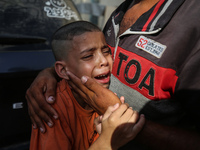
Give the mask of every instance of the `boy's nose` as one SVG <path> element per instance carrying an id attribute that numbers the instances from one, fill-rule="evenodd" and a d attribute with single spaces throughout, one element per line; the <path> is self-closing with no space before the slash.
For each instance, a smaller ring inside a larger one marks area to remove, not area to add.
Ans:
<path id="1" fill-rule="evenodd" d="M 100 67 L 107 66 L 108 65 L 108 61 L 104 55 L 102 53 L 99 58 L 100 58 L 99 61 Z"/>

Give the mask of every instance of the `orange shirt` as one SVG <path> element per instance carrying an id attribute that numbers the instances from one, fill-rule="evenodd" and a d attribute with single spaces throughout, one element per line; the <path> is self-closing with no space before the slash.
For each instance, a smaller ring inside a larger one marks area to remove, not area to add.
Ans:
<path id="1" fill-rule="evenodd" d="M 62 81 L 58 83 L 57 88 L 56 101 L 53 105 L 53 106 L 58 113 L 59 115 L 59 119 L 54 121 L 54 127 L 51 128 L 46 125 L 47 130 L 44 134 L 39 131 L 39 129 L 32 129 L 32 132 L 30 146 L 30 150 L 84 150 L 88 149 L 91 144 L 97 139 L 99 135 L 97 133 L 93 122 L 94 120 L 98 115 L 97 113 L 92 110 L 86 110 L 81 107 L 75 99 L 70 89 L 65 80 L 62 80 Z"/>

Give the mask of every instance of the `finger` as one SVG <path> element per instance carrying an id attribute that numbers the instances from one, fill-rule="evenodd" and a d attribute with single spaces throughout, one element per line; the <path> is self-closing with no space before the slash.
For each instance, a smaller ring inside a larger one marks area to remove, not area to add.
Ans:
<path id="1" fill-rule="evenodd" d="M 141 114 L 138 122 L 134 125 L 133 130 L 134 133 L 137 134 L 141 131 L 145 123 L 145 116 L 142 114 Z"/>
<path id="2" fill-rule="evenodd" d="M 43 119 L 51 128 L 53 124 L 53 122 L 46 112 L 45 110 L 44 112 L 45 109 L 53 111 L 56 111 L 54 110 L 50 110 L 53 109 L 43 98 L 43 101 L 36 102 L 35 98 L 32 95 L 32 98 L 29 94 L 29 98 L 28 96 L 26 96 L 29 112 L 29 114 L 33 119 L 39 128 L 40 126 L 44 127 L 44 125 L 42 121 L 40 120 Z M 49 107 L 48 109 L 44 107 Z M 42 119 L 38 119 L 39 117 Z M 30 96 L 31 97 L 31 101 L 30 98 Z M 55 116 L 54 117 L 55 119 Z M 36 120 L 37 119 L 37 122 Z"/>
<path id="3" fill-rule="evenodd" d="M 132 115 L 128 122 L 136 123 L 137 122 L 139 117 L 139 113 L 137 111 L 133 111 Z"/>
<path id="4" fill-rule="evenodd" d="M 114 119 L 119 118 L 124 114 L 127 109 L 129 105 L 126 103 L 122 104 L 121 104 L 117 110 L 113 112 L 114 113 L 110 116 Z"/>
<path id="5" fill-rule="evenodd" d="M 34 108 L 37 110 L 35 110 L 38 115 L 42 117 L 40 118 L 43 119 L 46 123 L 48 122 L 52 122 L 51 118 L 49 116 L 53 117 L 54 119 L 58 119 L 58 115 L 55 109 L 46 101 L 44 96 L 40 94 L 36 94 L 35 96 L 37 97 L 32 97 L 36 100 L 34 102 L 32 99 L 31 104 L 32 102 L 32 106 L 37 106 L 37 105 L 39 106 Z M 37 100 L 37 104 L 36 102 Z M 40 114 L 42 115 L 39 115 Z"/>
<path id="6" fill-rule="evenodd" d="M 42 88 L 36 88 L 34 91 L 34 95 L 32 94 L 31 89 L 32 88 L 29 88 L 26 93 L 26 98 L 30 103 L 33 107 L 35 109 L 35 107 L 38 111 L 40 107 L 44 112 L 45 110 L 45 118 L 40 118 L 43 119 L 44 119 L 45 122 L 48 122 L 48 120 L 47 120 L 48 118 L 50 122 L 51 120 L 49 116 L 51 116 L 55 118 L 56 119 L 58 118 L 58 114 L 57 113 L 51 106 L 52 105 L 49 105 L 45 99 L 44 92 Z M 41 87 L 43 87 L 43 85 L 38 86 Z M 34 110 L 35 111 L 36 113 L 36 110 Z"/>
<path id="7" fill-rule="evenodd" d="M 37 125 L 38 123 L 38 127 L 41 133 L 45 133 L 46 129 L 44 124 L 40 122 L 42 122 L 42 121 L 39 117 L 35 116 L 35 121 Z"/>
<path id="8" fill-rule="evenodd" d="M 87 95 L 78 87 L 77 86 L 73 81 L 69 80 L 68 83 L 71 87 L 71 90 L 78 94 L 79 95 L 84 99 L 87 99 Z M 80 84 L 82 84 L 81 82 Z"/>
<path id="9" fill-rule="evenodd" d="M 55 102 L 55 98 L 56 97 L 52 96 L 47 97 L 46 95 L 46 100 L 49 104 L 53 104 Z"/>
<path id="10" fill-rule="evenodd" d="M 46 130 L 44 123 L 41 119 L 37 114 L 38 113 L 32 113 L 31 117 L 30 115 L 31 120 L 33 120 L 34 124 L 33 123 L 33 128 L 36 124 L 36 128 L 37 126 L 43 134 Z M 50 128 L 51 127 L 53 126 L 53 122 L 47 122 L 47 124 Z"/>
<path id="11" fill-rule="evenodd" d="M 136 121 L 134 120 L 138 118 L 135 117 L 137 116 L 133 114 L 137 113 L 131 109 L 133 108 L 129 107 L 128 107 L 124 113 L 122 114 L 121 119 L 120 117 L 121 122 L 131 122 L 136 123 L 137 119 Z"/>
<path id="12" fill-rule="evenodd" d="M 100 91 L 104 89 L 104 87 L 99 84 L 93 79 L 87 76 L 82 76 L 81 80 L 82 84 L 83 84 L 89 89 L 94 92 L 97 92 L 97 88 L 99 92 Z"/>
<path id="13" fill-rule="evenodd" d="M 58 114 L 54 108 L 50 105 L 49 105 L 46 106 L 47 105 L 45 104 L 44 104 L 46 107 L 45 106 L 44 108 L 45 112 L 47 112 L 49 116 L 53 117 L 54 119 L 58 119 L 59 118 Z M 53 97 L 53 100 L 49 100 L 52 101 L 53 104 L 55 100 Z M 50 99 L 52 99 L 52 97 L 47 98 Z M 48 119 L 44 119 L 46 120 Z M 50 120 L 51 120 L 51 119 L 50 118 Z M 45 121 L 45 122 L 46 122 L 47 121 Z"/>
<path id="14" fill-rule="evenodd" d="M 95 102 L 91 100 L 93 99 L 88 98 L 92 95 L 95 95 L 95 93 L 91 92 L 91 95 L 90 96 L 85 94 L 85 93 L 78 88 L 72 81 L 68 81 L 69 85 L 71 86 L 71 90 L 73 91 L 81 97 L 82 97 L 83 100 L 99 114 L 104 114 L 102 112 L 97 109 L 96 108 L 95 106 L 97 106 L 93 103 Z"/>
<path id="15" fill-rule="evenodd" d="M 102 116 L 98 116 L 98 117 L 94 119 L 94 125 L 96 126 L 96 130 L 100 135 L 101 133 L 101 126 L 102 120 Z"/>
<path id="16" fill-rule="evenodd" d="M 102 121 L 102 116 L 98 116 L 98 117 L 94 119 L 94 124 L 97 125 L 101 123 Z"/>
<path id="17" fill-rule="evenodd" d="M 82 92 L 86 93 L 88 91 L 86 87 L 84 86 L 82 82 L 79 78 L 69 71 L 67 71 L 67 75 L 68 75 L 70 79 L 76 87 L 78 87 Z"/>
<path id="18" fill-rule="evenodd" d="M 67 73 L 70 79 L 78 88 L 79 89 L 87 96 L 82 98 L 99 114 L 104 114 L 108 107 L 109 106 L 113 105 L 117 103 L 121 103 L 119 99 L 113 92 L 97 83 L 94 79 L 88 78 L 90 77 L 84 76 L 81 79 L 81 80 L 74 75 L 70 72 L 68 71 Z M 82 94 L 81 91 L 80 94 Z"/>
<path id="19" fill-rule="evenodd" d="M 125 99 L 123 95 L 122 97 L 121 95 L 120 100 L 122 104 L 125 103 Z"/>
<path id="20" fill-rule="evenodd" d="M 30 118 L 32 123 L 33 129 L 37 129 L 37 126 L 33 118 L 31 116 Z"/>
<path id="21" fill-rule="evenodd" d="M 31 115 L 29 108 L 28 111 L 32 125 L 35 130 L 37 127 L 37 125 L 34 119 Z"/>
<path id="22" fill-rule="evenodd" d="M 103 116 L 102 121 L 106 120 L 115 110 L 117 110 L 118 107 L 119 109 L 119 103 L 117 103 L 113 106 L 109 106 L 104 115 Z"/>
<path id="23" fill-rule="evenodd" d="M 30 106 L 30 102 L 26 103 L 28 104 L 28 112 L 30 116 L 31 121 L 33 125 L 34 130 L 35 129 L 38 127 L 39 127 L 41 132 L 44 133 L 45 131 L 45 127 L 43 123 L 34 111 L 31 105 Z"/>
<path id="24" fill-rule="evenodd" d="M 88 97 L 88 96 L 92 97 L 91 96 L 95 95 L 95 93 L 86 87 L 79 78 L 69 71 L 67 71 L 67 75 L 69 76 L 70 80 L 71 81 L 68 81 L 73 90 L 82 97 L 85 99 L 83 100 L 89 100 Z"/>
<path id="25" fill-rule="evenodd" d="M 45 92 L 46 101 L 51 104 L 53 104 L 55 101 L 56 89 L 57 83 L 52 81 L 53 82 L 48 82 L 48 83 L 44 92 Z"/>
<path id="26" fill-rule="evenodd" d="M 42 90 L 38 88 L 38 91 L 35 92 L 38 92 L 34 95 L 34 99 L 36 100 L 40 107 L 42 109 L 46 112 L 44 113 L 47 114 L 55 119 L 58 119 L 58 115 L 54 108 L 50 105 L 48 104 L 53 104 L 55 101 L 56 85 L 57 85 L 56 83 L 56 79 L 55 82 L 51 81 L 53 82 L 48 82 L 48 85 L 44 86 L 40 86 L 43 87 L 43 91 L 40 91 Z M 44 121 L 47 122 L 47 118 L 45 119 L 44 117 Z M 41 93 L 45 93 L 45 97 L 43 94 Z M 50 120 L 48 121 L 51 121 L 51 119 L 49 118 Z M 45 116 L 47 117 L 46 114 Z"/>
<path id="27" fill-rule="evenodd" d="M 91 90 L 83 84 L 81 80 L 72 73 L 68 71 L 67 73 L 70 79 L 69 83 L 72 88 L 72 90 L 82 97 L 84 101 L 92 107 L 97 113 L 101 115 L 104 114 L 108 106 L 106 104 L 108 103 L 104 103 L 102 99 L 100 101 L 97 97 L 97 93 L 98 93 L 100 89 L 100 91 L 102 90 L 99 88 L 102 88 L 103 88 L 103 87 L 99 85 L 96 81 L 94 81 L 95 83 L 93 84 L 96 84 L 100 86 L 98 89 L 94 89 L 96 90 L 95 92 Z"/>

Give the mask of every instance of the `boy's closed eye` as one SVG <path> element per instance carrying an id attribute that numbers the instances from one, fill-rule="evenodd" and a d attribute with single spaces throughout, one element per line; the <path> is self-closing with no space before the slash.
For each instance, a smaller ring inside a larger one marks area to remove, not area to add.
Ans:
<path id="1" fill-rule="evenodd" d="M 105 55 L 111 54 L 111 52 L 110 48 L 107 48 L 102 51 Z"/>
<path id="2" fill-rule="evenodd" d="M 108 46 L 104 46 L 102 50 L 102 53 L 108 54 L 112 54 L 111 51 L 110 47 Z"/>
<path id="3" fill-rule="evenodd" d="M 93 54 L 89 54 L 87 55 L 82 57 L 83 60 L 88 60 L 92 58 L 93 56 Z"/>

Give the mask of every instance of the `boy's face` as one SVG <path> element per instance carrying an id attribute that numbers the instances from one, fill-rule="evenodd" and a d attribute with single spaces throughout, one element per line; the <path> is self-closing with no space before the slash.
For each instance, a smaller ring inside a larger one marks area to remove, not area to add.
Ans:
<path id="1" fill-rule="evenodd" d="M 107 88 L 109 87 L 111 71 L 112 71 L 112 64 L 113 64 L 111 55 L 109 47 L 108 47 L 103 34 L 102 32 L 87 32 L 83 34 L 78 36 L 74 37 L 72 42 L 71 43 L 70 51 L 68 52 L 67 65 L 67 69 L 73 73 L 78 77 L 80 78 L 84 75 L 86 75 L 96 80 L 98 83 Z"/>

